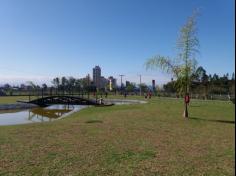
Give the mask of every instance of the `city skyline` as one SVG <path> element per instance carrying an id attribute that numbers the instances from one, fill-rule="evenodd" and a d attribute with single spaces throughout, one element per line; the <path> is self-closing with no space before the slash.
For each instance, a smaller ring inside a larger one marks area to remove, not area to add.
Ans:
<path id="1" fill-rule="evenodd" d="M 109 85 L 109 81 L 111 80 L 112 84 L 111 83 L 112 87 L 117 87 L 121 86 L 121 81 L 119 77 L 120 75 L 117 77 L 110 75 L 106 77 L 102 75 L 102 68 L 98 65 L 97 65 L 92 68 L 92 74 L 88 73 L 84 76 L 83 77 L 65 76 L 66 78 L 72 77 L 76 79 L 87 79 L 88 75 L 90 79 L 90 81 L 93 83 L 91 84 L 99 88 L 103 88 L 107 85 Z M 54 86 L 52 82 L 55 77 L 50 78 L 50 79 L 45 82 L 45 78 L 40 81 L 41 80 L 35 80 L 32 76 L 32 79 L 26 80 L 19 79 L 18 81 L 11 82 L 7 82 L 0 84 L 0 86 L 3 86 L 5 84 L 10 84 L 10 85 L 18 87 L 25 84 L 26 85 L 27 85 L 31 82 L 36 84 L 37 85 L 42 86 L 42 84 L 46 84 L 50 86 Z M 150 86 L 151 86 L 151 84 L 144 82 L 140 82 L 140 76 L 143 76 L 141 75 L 137 75 L 139 78 L 139 82 L 134 81 L 127 79 L 123 79 L 122 85 L 126 85 L 127 82 L 131 83 L 135 83 L 137 87 L 140 83 L 143 83 Z M 126 75 L 122 75 L 123 78 Z M 159 86 L 162 86 L 162 84 L 159 84 Z M 151 83 L 153 81 L 152 79 Z M 59 78 L 61 78 L 60 76 Z"/>
<path id="2" fill-rule="evenodd" d="M 234 0 L 219 0 L 212 2 L 203 0 L 195 1 L 182 0 L 179 2 L 169 0 L 165 1 L 136 1 L 132 0 L 126 1 L 110 1 L 106 0 L 96 1 L 70 1 L 70 3 L 63 1 L 34 1 L 24 0 L 24 3 L 15 0 L 9 1 L 4 0 L 0 2 L 0 36 L 1 40 L 0 45 L 0 84 L 25 82 L 32 80 L 38 83 L 48 83 L 53 77 L 64 76 L 83 77 L 90 73 L 91 75 L 91 68 L 95 65 L 99 65 L 104 69 L 103 76 L 107 77 L 111 75 L 118 79 L 120 74 L 124 74 L 124 81 L 127 80 L 138 83 L 140 73 L 142 76 L 142 81 L 147 84 L 151 84 L 152 79 L 156 80 L 157 84 L 163 84 L 171 80 L 171 75 L 163 74 L 160 70 L 154 71 L 146 71 L 143 65 L 146 59 L 158 54 L 174 57 L 176 54 L 175 46 L 179 30 L 195 8 L 199 8 L 201 14 L 197 20 L 198 33 L 198 37 L 200 41 L 200 54 L 197 55 L 198 65 L 206 69 L 208 74 L 212 74 L 216 73 L 220 75 L 228 73 L 231 75 L 235 68 L 234 13 Z"/>

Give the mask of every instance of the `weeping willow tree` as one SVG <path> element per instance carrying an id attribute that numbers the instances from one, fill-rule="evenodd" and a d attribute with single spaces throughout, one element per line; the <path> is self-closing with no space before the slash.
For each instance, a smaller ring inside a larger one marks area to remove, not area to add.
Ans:
<path id="1" fill-rule="evenodd" d="M 172 58 L 158 55 L 151 58 L 147 60 L 145 64 L 147 69 L 156 69 L 158 68 L 167 73 L 172 75 L 176 80 L 176 81 L 175 88 L 176 86 L 178 92 L 185 95 L 185 96 L 189 95 L 189 89 L 191 80 L 191 76 L 194 71 L 195 71 L 197 64 L 195 57 L 196 53 L 198 53 L 199 43 L 199 41 L 196 34 L 196 21 L 197 13 L 195 12 L 194 11 L 193 15 L 188 18 L 187 21 L 180 31 L 179 37 L 177 41 L 177 48 L 179 52 L 179 54 L 176 58 Z M 188 117 L 188 105 L 189 104 L 185 103 L 184 117 Z"/>

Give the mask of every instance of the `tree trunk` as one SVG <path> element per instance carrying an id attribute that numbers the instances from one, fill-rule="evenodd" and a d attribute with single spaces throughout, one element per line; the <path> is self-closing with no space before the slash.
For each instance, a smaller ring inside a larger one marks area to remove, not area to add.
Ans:
<path id="1" fill-rule="evenodd" d="M 189 104 L 185 103 L 185 109 L 183 115 L 183 117 L 188 118 L 188 105 Z"/>

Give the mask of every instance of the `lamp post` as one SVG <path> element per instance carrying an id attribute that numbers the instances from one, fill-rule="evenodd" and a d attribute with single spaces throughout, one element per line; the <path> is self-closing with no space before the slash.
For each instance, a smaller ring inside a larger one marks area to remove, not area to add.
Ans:
<path id="1" fill-rule="evenodd" d="M 121 78 L 121 92 L 123 89 L 123 85 L 122 87 L 123 83 L 122 80 L 123 76 L 126 76 L 124 75 L 119 75 Z"/>
<path id="2" fill-rule="evenodd" d="M 88 91 L 87 89 L 88 95 L 88 100 L 89 98 L 89 91 L 90 82 L 90 78 L 89 73 L 87 77 L 88 77 L 88 88 L 87 86 Z"/>
<path id="3" fill-rule="evenodd" d="M 140 97 L 142 95 L 141 84 L 141 74 L 139 75 L 140 81 Z"/>

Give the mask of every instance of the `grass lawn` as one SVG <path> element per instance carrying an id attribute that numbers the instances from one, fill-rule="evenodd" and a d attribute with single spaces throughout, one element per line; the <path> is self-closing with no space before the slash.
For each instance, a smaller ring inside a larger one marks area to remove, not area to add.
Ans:
<path id="1" fill-rule="evenodd" d="M 0 175 L 86 175 L 90 176 L 94 175 L 120 175 L 124 176 L 135 175 L 141 176 L 168 175 L 210 175 L 214 176 L 219 175 L 234 175 L 235 165 L 234 166 L 235 158 L 235 132 L 235 106 L 229 102 L 211 101 L 193 101 L 190 105 L 190 119 L 185 119 L 182 117 L 183 109 L 183 104 L 182 100 L 153 98 L 148 104 L 133 105 L 124 105 L 108 107 L 91 107 L 71 115 L 63 119 L 49 123 L 38 123 L 25 125 L 5 126 L 0 126 Z M 0 102 L 10 103 L 14 100 L 4 100 L 0 98 Z"/>
<path id="2" fill-rule="evenodd" d="M 16 101 L 19 101 L 17 100 L 22 101 L 28 101 L 29 99 L 29 97 L 27 96 L 0 96 L 0 104 L 7 104 L 16 103 Z M 38 97 L 34 96 L 31 96 L 31 100 L 32 100 Z"/>

